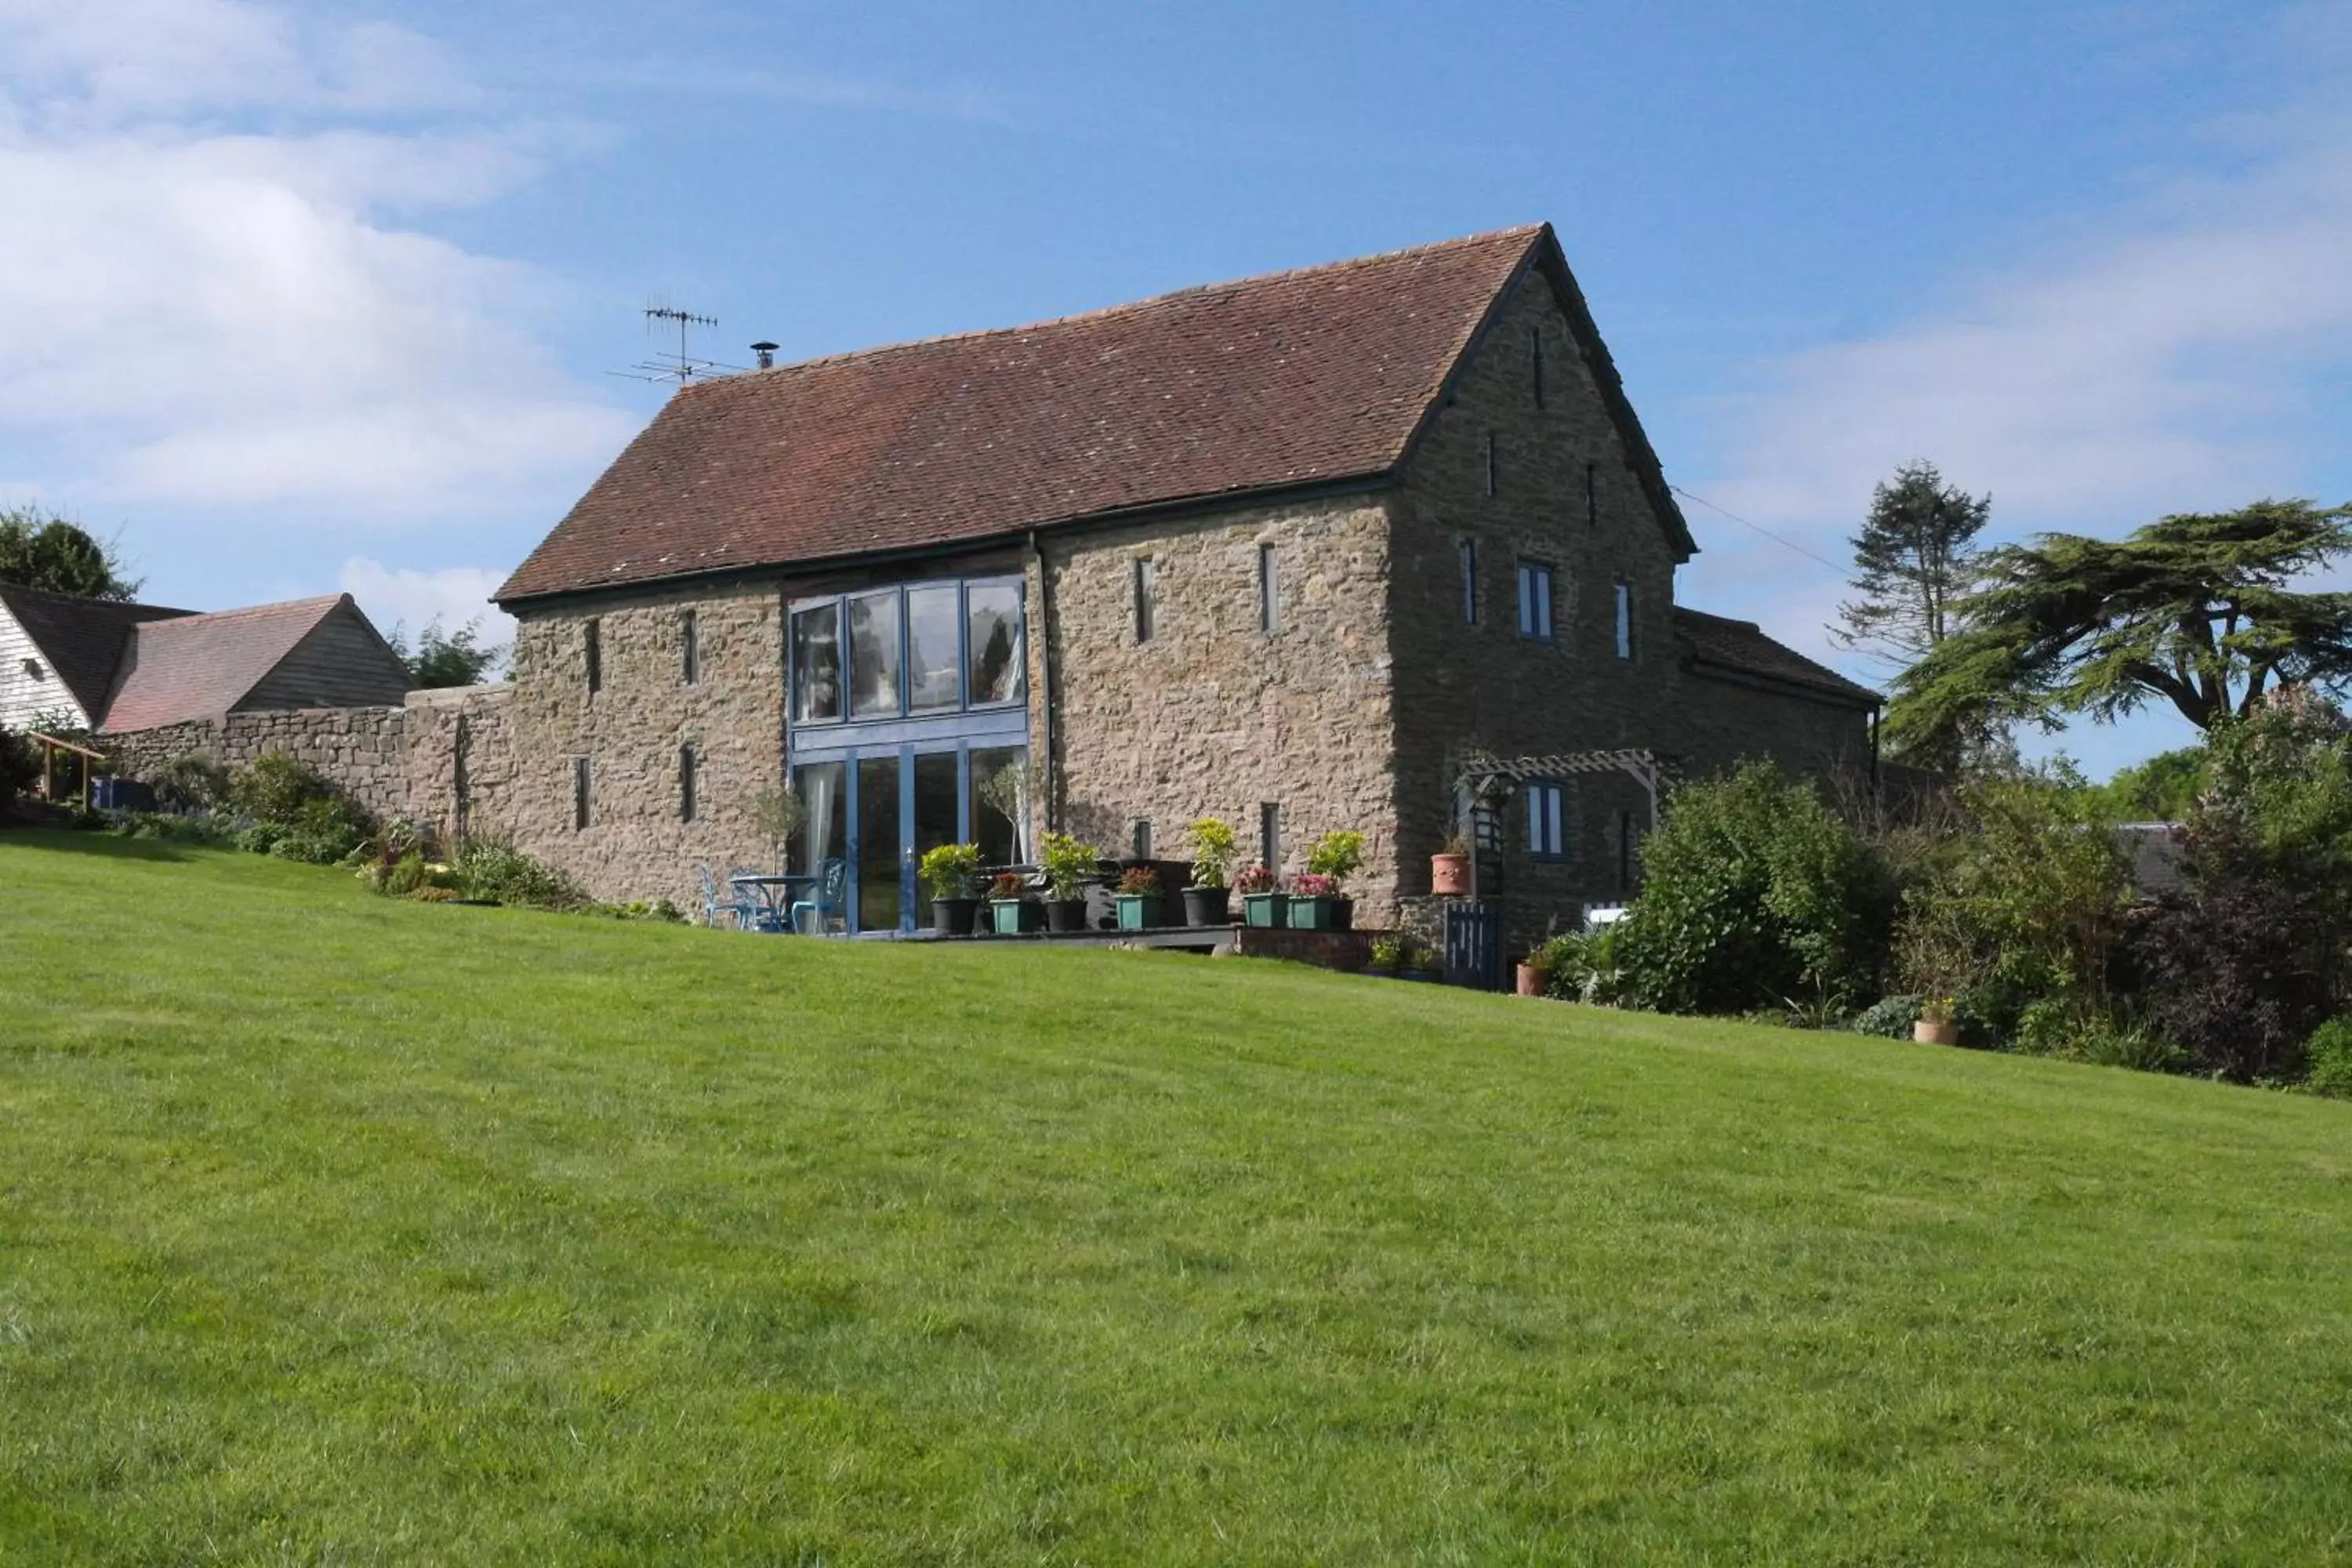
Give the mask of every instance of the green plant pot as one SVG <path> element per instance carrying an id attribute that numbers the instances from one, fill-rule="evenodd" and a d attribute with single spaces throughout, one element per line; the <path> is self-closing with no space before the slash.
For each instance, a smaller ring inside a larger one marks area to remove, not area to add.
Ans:
<path id="1" fill-rule="evenodd" d="M 1291 929 L 1320 931 L 1347 930 L 1348 921 L 1343 916 L 1343 906 L 1348 901 L 1336 897 L 1320 896 L 1306 897 L 1289 894 L 1287 903 L 1287 921 Z"/>
<path id="2" fill-rule="evenodd" d="M 1279 892 L 1244 894 L 1243 898 L 1245 925 L 1265 929 L 1283 929 L 1288 925 L 1288 895 Z"/>
<path id="3" fill-rule="evenodd" d="M 1116 895 L 1118 928 L 1122 931 L 1140 931 L 1158 927 L 1163 923 L 1161 894 L 1123 894 Z"/>
<path id="4" fill-rule="evenodd" d="M 999 935 L 1034 932 L 1043 928 L 1044 906 L 1025 900 L 991 900 L 990 903 L 994 931 Z"/>

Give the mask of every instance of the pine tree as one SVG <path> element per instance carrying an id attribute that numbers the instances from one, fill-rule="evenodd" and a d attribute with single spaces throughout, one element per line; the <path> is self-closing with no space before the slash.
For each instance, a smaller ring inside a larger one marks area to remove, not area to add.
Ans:
<path id="1" fill-rule="evenodd" d="M 1974 497 L 1945 481 L 1933 463 L 1916 459 L 1899 466 L 1891 480 L 1876 484 L 1863 531 L 1853 538 L 1856 597 L 1839 605 L 1840 624 L 1829 629 L 1841 645 L 1867 652 L 1895 668 L 1907 667 L 1946 638 L 1951 627 L 1951 606 L 1974 583 L 1975 538 L 1990 519 L 1990 497 Z"/>

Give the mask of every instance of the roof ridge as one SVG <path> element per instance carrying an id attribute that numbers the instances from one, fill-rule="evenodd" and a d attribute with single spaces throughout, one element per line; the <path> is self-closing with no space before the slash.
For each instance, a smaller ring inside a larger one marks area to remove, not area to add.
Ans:
<path id="1" fill-rule="evenodd" d="M 1189 286 L 1129 300 L 1014 325 L 965 330 L 870 345 L 688 384 L 678 389 L 683 395 L 792 372 L 832 366 L 899 353 L 992 338 L 1003 338 L 1097 321 L 1224 290 L 1360 268 L 1410 257 L 1433 255 L 1520 237 L 1531 244 L 1549 226 L 1541 221 L 1383 251 Z"/>
<path id="2" fill-rule="evenodd" d="M 235 616 L 262 615 L 311 607 L 331 607 L 350 596 L 347 593 L 338 592 L 331 595 L 311 595 L 299 598 L 208 612 L 184 612 L 180 618 L 187 620 L 218 620 Z"/>
<path id="3" fill-rule="evenodd" d="M 0 582 L 0 594 L 30 595 L 57 604 L 119 612 L 141 611 L 175 616 L 185 616 L 202 613 L 151 604 L 141 601 L 98 598 L 90 595 L 68 594 L 21 584 Z"/>

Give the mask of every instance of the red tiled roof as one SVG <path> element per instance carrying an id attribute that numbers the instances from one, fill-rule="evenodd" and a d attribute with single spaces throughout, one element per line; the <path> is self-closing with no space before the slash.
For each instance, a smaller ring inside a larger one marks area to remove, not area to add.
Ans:
<path id="1" fill-rule="evenodd" d="M 1201 288 L 1047 323 L 887 347 L 684 387 L 499 591 L 501 602 L 738 568 L 814 561 L 984 539 L 1136 507 L 1382 475 L 1396 466 L 1488 310 L 1538 246 L 1556 256 L 1548 226 L 1537 225 L 1313 268 Z M 1572 310 L 1621 426 L 1632 418 L 1579 299 Z M 1655 468 L 1635 426 L 1628 442 Z"/>
<path id="2" fill-rule="evenodd" d="M 1802 687 L 1862 706 L 1876 706 L 1883 700 L 1878 693 L 1811 659 L 1764 634 L 1759 626 L 1676 605 L 1673 613 L 1675 634 L 1695 663 Z"/>
<path id="3" fill-rule="evenodd" d="M 348 595 L 335 595 L 285 603 L 145 623 L 135 627 L 102 721 L 102 731 L 114 734 L 193 721 L 220 719 L 280 663 Z"/>

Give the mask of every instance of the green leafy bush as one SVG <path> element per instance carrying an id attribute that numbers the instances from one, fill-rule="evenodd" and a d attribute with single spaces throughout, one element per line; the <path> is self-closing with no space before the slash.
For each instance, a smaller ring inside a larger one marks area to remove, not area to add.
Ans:
<path id="1" fill-rule="evenodd" d="M 465 898 L 476 900 L 560 910 L 576 910 L 587 908 L 592 901 L 568 876 L 499 839 L 482 837 L 462 840 L 449 862 L 452 880 Z"/>
<path id="2" fill-rule="evenodd" d="M 249 853 L 268 855 L 278 841 L 287 836 L 287 830 L 279 826 L 265 823 L 256 823 L 235 832 L 231 840 L 235 847 Z"/>
<path id="3" fill-rule="evenodd" d="M 37 746 L 24 736 L 0 725 L 0 808 L 4 808 L 17 795 L 30 793 L 35 783 L 40 777 L 40 762 Z"/>
<path id="4" fill-rule="evenodd" d="M 217 818 L 184 816 L 167 813 L 140 812 L 118 815 L 110 828 L 115 835 L 136 839 L 163 841 L 197 845 L 230 846 L 236 835 Z"/>
<path id="5" fill-rule="evenodd" d="M 1731 1014 L 1799 995 L 1830 999 L 1866 995 L 1874 990 L 1895 895 L 1891 881 L 1861 838 L 1828 808 L 1810 784 L 1787 779 L 1769 763 L 1750 762 L 1727 776 L 1683 787 L 1671 795 L 1662 826 L 1643 842 L 1643 889 L 1622 922 L 1612 928 L 1613 951 L 1632 1001 L 1662 1011 Z"/>
<path id="6" fill-rule="evenodd" d="M 2305 1049 L 2309 1067 L 2309 1085 L 2315 1092 L 2334 1098 L 2352 1099 L 2352 1016 L 2339 1016 L 2322 1024 L 2311 1037 Z"/>
<path id="7" fill-rule="evenodd" d="M 1192 853 L 1191 875 L 1193 885 L 1206 889 L 1226 887 L 1231 866 L 1237 852 L 1237 835 L 1232 825 L 1213 816 L 1204 816 L 1189 825 L 1185 837 Z"/>
<path id="8" fill-rule="evenodd" d="M 1553 935 L 1537 952 L 1530 960 L 1547 972 L 1547 995 L 1600 1005 L 1621 1005 L 1626 990 L 1625 973 L 1617 957 L 1618 926 L 1612 925 Z"/>
<path id="9" fill-rule="evenodd" d="M 1885 1038 L 1911 1039 L 1926 998 L 1915 994 L 1888 994 L 1854 1016 L 1850 1026 L 1856 1033 Z"/>
<path id="10" fill-rule="evenodd" d="M 919 865 L 919 874 L 935 901 L 971 898 L 982 867 L 982 853 L 977 844 L 941 844 L 925 852 Z"/>
<path id="11" fill-rule="evenodd" d="M 1335 830 L 1324 834 L 1310 849 L 1306 868 L 1309 874 L 1330 878 L 1336 894 L 1362 865 L 1364 835 L 1354 830 Z"/>
<path id="12" fill-rule="evenodd" d="M 1042 839 L 1041 868 L 1046 879 L 1050 898 L 1055 900 L 1074 900 L 1083 897 L 1086 882 L 1096 874 L 1099 855 L 1097 848 L 1063 833 L 1046 833 Z"/>
<path id="13" fill-rule="evenodd" d="M 182 812 L 221 807 L 229 802 L 231 776 L 229 770 L 206 754 L 191 752 L 174 756 L 157 767 L 149 782 L 154 790 L 158 803 L 169 810 Z"/>
<path id="14" fill-rule="evenodd" d="M 276 857 L 315 865 L 334 865 L 353 859 L 364 851 L 370 841 L 369 825 L 354 806 L 340 796 L 331 795 L 309 798 L 294 812 L 294 819 L 270 845 L 267 852 Z"/>
<path id="15" fill-rule="evenodd" d="M 379 889 L 389 896 L 406 897 L 435 884 L 428 863 L 421 853 L 411 850 L 397 860 L 384 875 Z"/>
<path id="16" fill-rule="evenodd" d="M 230 774 L 226 788 L 227 802 L 234 810 L 259 824 L 270 824 L 294 830 L 300 825 L 304 807 L 312 801 L 327 797 L 334 793 L 328 782 L 308 764 L 286 753 L 273 752 Z"/>

